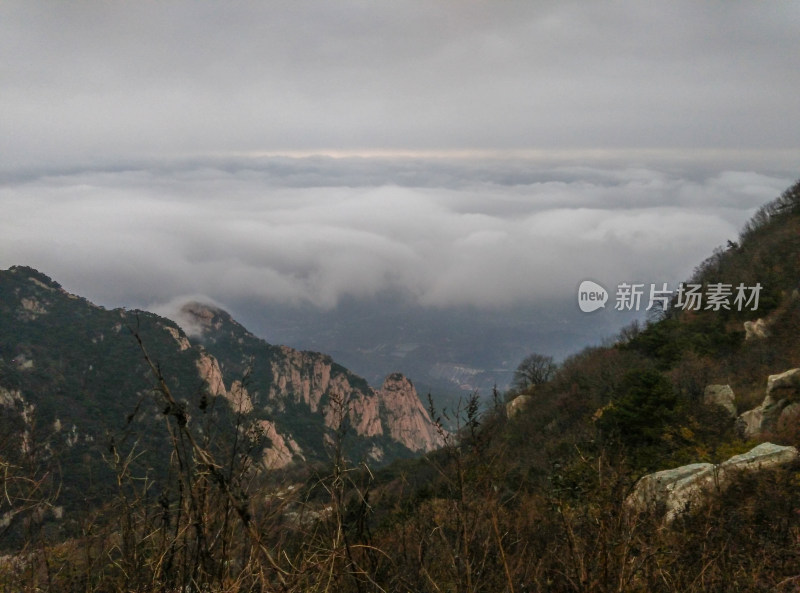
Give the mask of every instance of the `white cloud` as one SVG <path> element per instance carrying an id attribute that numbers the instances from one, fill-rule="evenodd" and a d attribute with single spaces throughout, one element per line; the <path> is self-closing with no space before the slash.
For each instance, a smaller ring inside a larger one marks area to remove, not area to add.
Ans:
<path id="1" fill-rule="evenodd" d="M 375 185 L 352 188 L 335 185 L 353 163 L 343 161 L 315 181 L 328 181 L 312 187 L 285 186 L 278 177 L 267 180 L 257 171 L 193 170 L 83 173 L 5 184 L 0 190 L 5 215 L 0 223 L 0 265 L 28 264 L 52 275 L 68 288 L 107 305 L 143 306 L 169 301 L 178 295 L 199 293 L 221 302 L 310 303 L 323 308 L 333 307 L 344 297 L 369 298 L 386 292 L 399 293 L 427 306 L 467 305 L 497 307 L 568 298 L 579 281 L 588 277 L 611 283 L 623 281 L 665 282 L 682 280 L 716 246 L 736 237 L 739 229 L 756 207 L 777 196 L 792 179 L 729 171 L 689 180 L 668 172 L 639 169 L 599 170 L 542 169 L 540 182 L 505 184 L 508 163 L 466 187 Z M 372 162 L 369 179 L 390 177 L 398 165 Z M 438 163 L 431 166 L 430 178 L 436 179 Z M 363 172 L 365 162 L 354 161 Z"/>

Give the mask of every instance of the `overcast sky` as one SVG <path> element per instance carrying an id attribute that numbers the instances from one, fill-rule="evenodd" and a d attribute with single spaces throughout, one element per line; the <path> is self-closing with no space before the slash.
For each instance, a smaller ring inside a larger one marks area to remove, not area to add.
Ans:
<path id="1" fill-rule="evenodd" d="M 501 306 L 569 295 L 584 277 L 655 282 L 680 280 L 716 246 L 732 238 L 756 207 L 780 194 L 799 175 L 800 2 L 483 1 L 95 2 L 24 1 L 0 3 L 0 266 L 32 264 L 73 290 L 107 305 L 148 305 L 195 293 L 223 303 L 244 299 L 334 306 L 343 295 L 368 296 L 398 290 L 423 305 Z"/>

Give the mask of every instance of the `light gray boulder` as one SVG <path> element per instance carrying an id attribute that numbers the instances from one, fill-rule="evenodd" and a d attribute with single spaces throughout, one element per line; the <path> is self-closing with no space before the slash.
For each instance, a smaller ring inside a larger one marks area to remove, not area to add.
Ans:
<path id="1" fill-rule="evenodd" d="M 665 521 L 671 522 L 678 513 L 689 506 L 694 499 L 698 498 L 703 489 L 712 486 L 716 479 L 716 466 L 710 463 L 697 463 L 665 470 L 643 476 L 637 483 L 633 491 L 626 500 L 627 507 L 634 511 L 665 511 Z"/>
<path id="2" fill-rule="evenodd" d="M 776 430 L 782 417 L 785 426 L 790 417 L 796 417 L 795 413 L 783 417 L 784 410 L 789 406 L 800 399 L 800 368 L 795 368 L 782 373 L 769 376 L 767 381 L 766 396 L 759 406 L 740 415 L 737 421 L 738 427 L 742 435 L 746 438 L 756 438 L 762 434 Z"/>
<path id="3" fill-rule="evenodd" d="M 710 493 L 719 492 L 726 488 L 739 473 L 765 470 L 790 463 L 798 458 L 798 451 L 793 447 L 776 445 L 771 443 L 762 443 L 746 453 L 734 456 L 719 465 L 707 463 L 697 463 L 646 475 L 638 481 L 633 491 L 626 500 L 626 506 L 634 512 L 663 510 L 664 514 L 663 520 L 668 524 L 682 513 L 690 511 L 692 507 L 702 503 L 703 497 Z"/>
<path id="4" fill-rule="evenodd" d="M 767 324 L 763 318 L 761 318 L 754 321 L 748 321 L 744 322 L 745 340 L 750 340 L 766 338 L 769 334 Z"/>
<path id="5" fill-rule="evenodd" d="M 731 417 L 736 418 L 737 412 L 735 401 L 735 395 L 730 385 L 725 385 L 713 384 L 706 386 L 704 393 L 704 404 L 709 405 L 715 405 L 723 408 Z"/>
<path id="6" fill-rule="evenodd" d="M 800 368 L 795 368 L 782 373 L 769 376 L 767 383 L 766 397 L 776 401 L 784 397 L 789 397 L 796 395 L 800 392 Z"/>
<path id="7" fill-rule="evenodd" d="M 795 460 L 798 456 L 798 452 L 795 447 L 778 445 L 767 442 L 759 445 L 745 453 L 734 456 L 719 465 L 721 471 L 742 470 L 756 470 L 769 468 L 787 464 Z"/>
<path id="8" fill-rule="evenodd" d="M 531 395 L 527 395 L 519 395 L 510 401 L 506 403 L 506 414 L 508 418 L 511 418 L 528 406 L 533 398 Z"/>
<path id="9" fill-rule="evenodd" d="M 749 439 L 754 438 L 761 434 L 764 430 L 765 423 L 764 414 L 764 410 L 762 405 L 741 414 L 737 420 L 737 427 L 740 433 L 744 438 Z"/>

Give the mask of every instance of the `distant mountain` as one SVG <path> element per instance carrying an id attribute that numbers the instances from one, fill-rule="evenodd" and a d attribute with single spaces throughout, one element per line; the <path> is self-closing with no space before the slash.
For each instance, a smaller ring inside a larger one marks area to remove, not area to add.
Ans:
<path id="1" fill-rule="evenodd" d="M 381 463 L 434 449 L 439 437 L 411 381 L 399 374 L 390 375 L 379 390 L 323 354 L 272 345 L 254 336 L 222 310 L 193 302 L 181 308 L 181 322 L 189 334 L 173 321 L 145 311 L 107 310 L 62 289 L 58 283 L 30 267 L 16 266 L 0 272 L 0 435 L 2 443 L 16 442 L 14 436 L 22 433 L 21 446 L 6 457 L 21 463 L 32 456 L 58 456 L 65 478 L 62 486 L 74 501 L 109 471 L 109 457 L 124 450 L 137 452 L 136 462 L 157 472 L 154 452 L 170 450 L 163 419 L 171 415 L 196 426 L 199 434 L 237 430 L 258 444 L 262 467 L 274 469 L 326 461 L 338 445 L 350 459 Z M 170 409 L 158 392 L 159 373 L 181 410 Z"/>

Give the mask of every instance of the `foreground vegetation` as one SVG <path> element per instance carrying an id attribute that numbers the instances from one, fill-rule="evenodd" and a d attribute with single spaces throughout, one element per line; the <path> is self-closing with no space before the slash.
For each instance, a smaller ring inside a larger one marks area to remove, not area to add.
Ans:
<path id="1" fill-rule="evenodd" d="M 698 267 L 692 282 L 762 283 L 764 290 L 759 311 L 667 311 L 644 327 L 630 326 L 607 346 L 586 349 L 537 379 L 521 382 L 510 396 L 527 394 L 526 405 L 509 418 L 499 393 L 485 411 L 475 396 L 448 414 L 458 427 L 456 434 L 441 432 L 445 447 L 420 459 L 402 461 L 377 472 L 347 455 L 344 425 L 330 446 L 329 461 L 273 475 L 259 469 L 260 440 L 245 414 L 213 415 L 213 402 L 198 398 L 187 410 L 163 379 L 157 361 L 152 360 L 153 394 L 159 402 L 168 446 L 163 452 L 167 472 L 154 475 L 134 434 L 113 435 L 103 447 L 110 478 L 103 504 L 88 503 L 83 512 L 55 520 L 62 477 L 43 441 L 8 430 L 0 456 L 4 521 L 0 522 L 7 555 L 0 558 L 0 591 L 151 591 L 528 592 L 532 591 L 623 592 L 799 591 L 800 579 L 800 466 L 752 473 L 667 525 L 658 512 L 636 512 L 624 503 L 639 477 L 652 471 L 700 461 L 718 462 L 750 448 L 728 416 L 701 401 L 706 384 L 731 384 L 741 413 L 761 402 L 766 377 L 800 365 L 800 298 L 796 293 L 800 276 L 800 184 L 757 213 L 739 238 Z M 742 323 L 758 317 L 768 322 L 769 336 L 745 341 Z M 773 442 L 800 445 L 796 426 L 768 436 Z"/>

